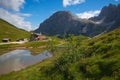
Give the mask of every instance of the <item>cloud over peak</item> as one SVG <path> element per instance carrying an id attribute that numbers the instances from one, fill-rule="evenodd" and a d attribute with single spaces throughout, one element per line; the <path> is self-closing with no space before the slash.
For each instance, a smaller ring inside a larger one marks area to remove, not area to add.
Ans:
<path id="1" fill-rule="evenodd" d="M 84 0 L 63 0 L 63 6 L 66 7 L 72 5 L 80 4 L 86 1 Z"/>
<path id="2" fill-rule="evenodd" d="M 95 16 L 99 15 L 100 11 L 101 10 L 97 10 L 93 11 L 88 11 L 81 13 L 77 13 L 76 15 L 80 18 L 84 19 L 88 19 Z"/>

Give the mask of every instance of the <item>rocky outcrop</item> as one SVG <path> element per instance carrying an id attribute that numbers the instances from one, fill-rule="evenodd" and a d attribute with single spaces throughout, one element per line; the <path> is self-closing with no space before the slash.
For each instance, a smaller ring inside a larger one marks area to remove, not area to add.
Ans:
<path id="1" fill-rule="evenodd" d="M 89 19 L 96 22 L 102 21 L 100 25 L 105 27 L 106 32 L 107 31 L 110 31 L 120 26 L 120 4 L 117 5 L 109 4 L 109 6 L 107 6 L 103 7 L 100 14 L 99 15 L 99 16 L 91 18 Z"/>

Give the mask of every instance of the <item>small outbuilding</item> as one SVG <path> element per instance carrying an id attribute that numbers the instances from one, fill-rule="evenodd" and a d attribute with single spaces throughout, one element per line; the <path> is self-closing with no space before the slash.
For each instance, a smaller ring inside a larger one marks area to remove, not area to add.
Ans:
<path id="1" fill-rule="evenodd" d="M 4 38 L 3 37 L 2 42 L 10 42 L 12 40 L 8 38 Z"/>

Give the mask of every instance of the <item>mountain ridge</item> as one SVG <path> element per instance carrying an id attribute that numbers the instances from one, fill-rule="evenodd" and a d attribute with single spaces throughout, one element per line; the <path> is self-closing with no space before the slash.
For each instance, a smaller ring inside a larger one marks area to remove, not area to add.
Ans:
<path id="1" fill-rule="evenodd" d="M 46 35 L 64 35 L 68 34 L 81 35 L 92 37 L 93 37 L 105 31 L 109 32 L 110 31 L 120 26 L 120 20 L 119 16 L 120 18 L 119 12 L 120 14 L 120 4 L 116 5 L 112 4 L 108 4 L 110 5 L 108 6 L 103 7 L 100 13 L 97 17 L 94 17 L 87 20 L 88 19 L 80 19 L 78 18 L 70 12 L 68 11 L 59 11 L 55 13 L 49 18 L 42 23 L 40 24 L 39 28 L 34 31 L 35 32 L 40 33 L 40 32 Z M 113 14 L 114 11 L 114 16 Z M 111 16 L 113 17 L 110 17 Z"/>

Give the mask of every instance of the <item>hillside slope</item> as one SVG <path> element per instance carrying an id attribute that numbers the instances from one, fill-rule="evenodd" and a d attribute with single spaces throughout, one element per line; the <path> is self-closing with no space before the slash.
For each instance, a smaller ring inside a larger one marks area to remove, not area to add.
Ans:
<path id="1" fill-rule="evenodd" d="M 75 41 L 74 37 L 73 37 L 66 41 L 68 41 L 68 45 L 69 47 L 66 52 L 63 52 L 63 54 L 55 60 L 54 60 L 53 64 L 49 64 L 49 66 L 46 66 L 46 65 L 40 69 L 42 73 L 41 77 L 46 80 L 66 80 L 120 80 L 120 44 L 120 28 L 117 29 L 109 33 L 104 34 L 101 36 L 86 40 L 81 41 L 80 39 L 76 39 Z"/>
<path id="2" fill-rule="evenodd" d="M 24 30 L 20 29 L 16 27 L 1 19 L 0 20 L 0 43 L 2 39 L 5 38 L 9 38 L 13 41 L 14 41 L 21 38 L 29 38 L 30 34 L 30 33 Z"/>
<path id="3" fill-rule="evenodd" d="M 87 39 L 83 37 L 79 37 L 71 36 L 70 38 L 66 39 L 67 43 L 66 46 L 68 46 L 61 49 L 58 48 L 58 49 L 54 47 L 54 52 L 52 52 L 54 56 L 51 58 L 35 65 L 23 70 L 18 72 L 14 72 L 6 75 L 0 76 L 0 79 L 3 80 L 43 80 L 120 80 L 120 40 L 120 28 L 117 29 L 109 33 L 106 33 L 100 36 L 92 38 Z"/>

